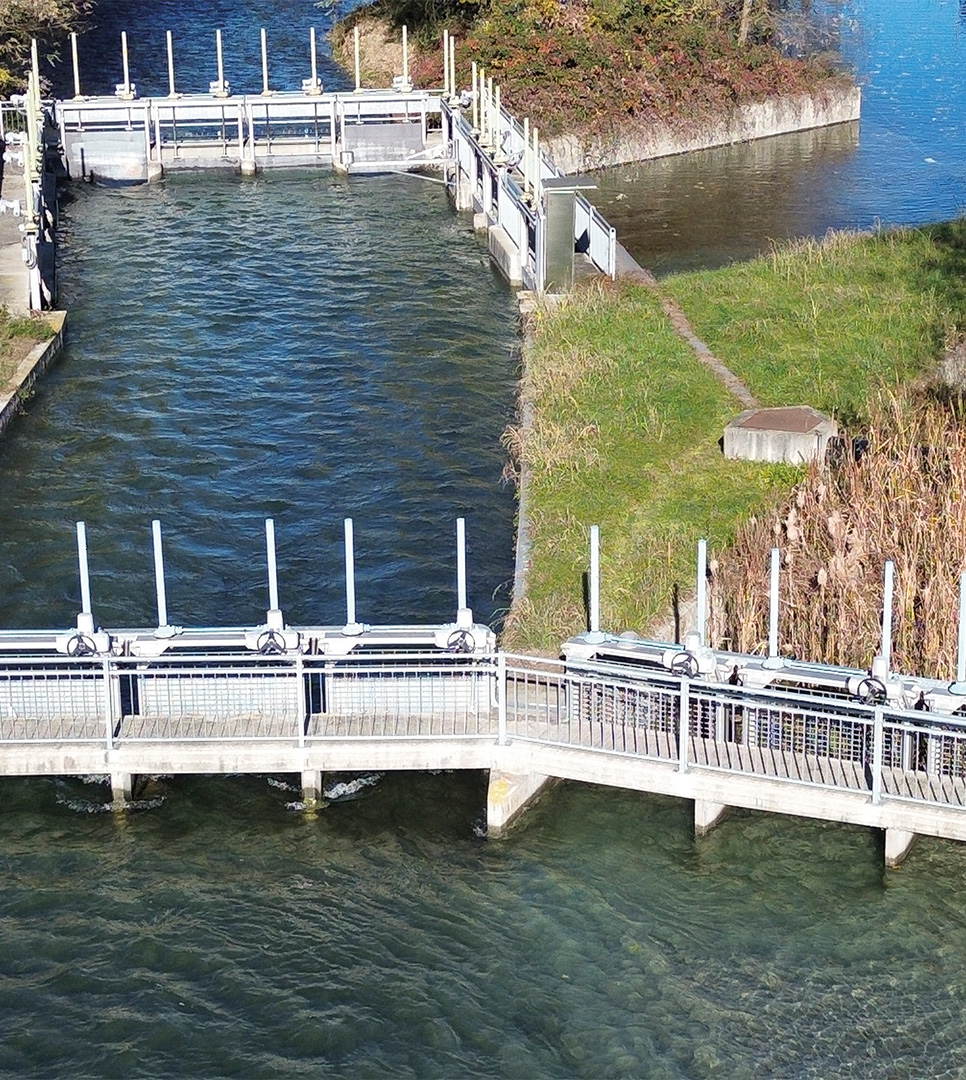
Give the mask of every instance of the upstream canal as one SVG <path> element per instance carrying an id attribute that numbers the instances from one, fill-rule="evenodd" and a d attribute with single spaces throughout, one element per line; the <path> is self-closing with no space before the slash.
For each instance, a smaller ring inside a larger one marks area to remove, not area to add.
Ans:
<path id="1" fill-rule="evenodd" d="M 504 843 L 480 839 L 481 777 L 390 775 L 311 815 L 296 808 L 284 778 L 156 778 L 136 812 L 103 813 L 108 791 L 95 781 L 4 781 L 0 787 L 0 1076 L 557 1078 L 952 1078 L 966 1071 L 966 906 L 962 846 L 922 840 L 903 869 L 883 876 L 877 836 L 863 830 L 739 813 L 698 844 L 691 839 L 690 806 L 672 800 L 563 784 L 546 796 Z M 182 178 L 140 191 L 77 190 L 66 208 L 62 285 L 72 320 L 72 347 L 0 450 L 0 624 L 65 624 L 77 609 L 71 522 L 90 521 L 96 607 L 105 622 L 152 618 L 147 522 L 156 514 L 168 523 L 169 605 L 177 621 L 248 621 L 264 608 L 261 517 L 278 520 L 282 602 L 290 619 L 341 619 L 339 521 L 350 512 L 358 525 L 361 618 L 438 618 L 452 607 L 451 518 L 468 517 L 474 607 L 484 617 L 506 601 L 496 590 L 510 575 L 512 497 L 500 485 L 499 433 L 511 409 L 516 346 L 512 300 L 438 187 L 408 178 L 338 180 L 307 172 L 255 178 Z M 879 44 L 869 64 L 863 145 L 880 139 L 942 162 L 942 174 L 912 160 L 901 182 L 913 220 L 956 209 L 958 140 L 946 137 L 947 159 L 924 147 L 940 98 L 965 85 L 957 5 L 931 0 L 898 5 L 858 0 L 837 6 Z M 154 34 L 163 79 L 163 29 L 174 27 L 183 43 L 233 23 L 256 58 L 258 25 L 292 46 L 277 62 L 297 72 L 312 3 L 100 2 L 103 29 L 83 46 L 110 55 L 122 25 L 138 40 Z M 856 146 L 834 149 L 827 192 L 802 230 L 790 222 L 811 182 L 790 163 L 766 229 L 771 235 L 865 222 L 870 193 L 877 178 L 855 169 Z M 714 261 L 711 239 L 734 205 L 729 166 L 702 179 L 722 194 L 692 214 L 680 261 Z M 736 219 L 731 237 L 753 233 L 758 216 Z M 939 177 L 950 195 L 938 203 L 925 179 Z"/>

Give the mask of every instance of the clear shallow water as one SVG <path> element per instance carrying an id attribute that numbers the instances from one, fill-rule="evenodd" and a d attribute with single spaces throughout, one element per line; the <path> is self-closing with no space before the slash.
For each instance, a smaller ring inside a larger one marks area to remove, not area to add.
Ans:
<path id="1" fill-rule="evenodd" d="M 297 809 L 289 778 L 161 778 L 140 791 L 137 812 L 106 813 L 107 788 L 78 780 L 3 781 L 0 787 L 0 1072 L 3 1076 L 550 1078 L 948 1078 L 966 1075 L 966 924 L 962 846 L 923 840 L 904 869 L 885 874 L 875 833 L 804 821 L 739 813 L 696 844 L 687 803 L 574 785 L 555 787 L 502 843 L 481 840 L 482 776 L 392 775 L 312 815 Z M 495 440 L 511 407 L 514 339 L 510 298 L 438 190 L 407 179 L 337 181 L 320 173 L 256 178 L 181 178 L 141 192 L 78 191 L 66 215 L 62 284 L 72 315 L 72 346 L 0 451 L 0 625 L 70 622 L 78 605 L 72 524 L 81 515 L 90 521 L 95 605 L 104 622 L 152 618 L 148 520 L 165 519 L 171 616 L 182 622 L 255 618 L 265 605 L 262 517 L 278 520 L 282 602 L 290 619 L 341 619 L 340 517 L 353 513 L 359 534 L 360 617 L 437 618 L 452 608 L 451 517 L 468 515 L 475 608 L 509 575 L 511 496 L 496 483 L 503 462 Z M 316 16 L 310 5 L 289 4 L 273 24 L 271 6 L 101 3 L 102 17 L 120 13 L 133 36 L 136 16 L 163 31 L 181 11 L 189 22 L 253 11 L 252 42 L 263 19 L 273 36 Z M 740 229 L 715 237 L 705 208 L 705 248 L 721 251 L 772 205 L 765 232 L 779 234 L 780 213 L 814 188 L 808 147 L 782 151 L 782 200 L 752 199 Z M 852 197 L 834 178 L 857 154 L 831 137 L 820 155 L 833 164 L 819 207 Z M 715 175 L 730 207 L 746 192 L 727 162 Z M 413 226 L 400 232 L 397 206 Z"/>
<path id="2" fill-rule="evenodd" d="M 878 224 L 914 225 L 956 217 L 966 205 L 966 132 L 961 121 L 966 107 L 966 23 L 959 4 L 953 0 L 815 0 L 811 8 L 864 90 L 860 123 L 617 168 L 600 174 L 596 200 L 628 248 L 642 264 L 662 273 L 721 265 L 768 250 L 774 240 L 822 234 L 830 228 L 869 228 Z"/>

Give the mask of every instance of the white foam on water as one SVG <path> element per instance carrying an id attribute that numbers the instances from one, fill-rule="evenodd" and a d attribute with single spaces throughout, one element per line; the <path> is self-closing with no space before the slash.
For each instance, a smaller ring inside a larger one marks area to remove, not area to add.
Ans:
<path id="1" fill-rule="evenodd" d="M 351 798 L 366 788 L 377 784 L 386 775 L 380 772 L 362 775 L 346 782 L 339 782 L 327 788 L 323 788 L 323 794 L 326 800 L 333 801 Z"/>

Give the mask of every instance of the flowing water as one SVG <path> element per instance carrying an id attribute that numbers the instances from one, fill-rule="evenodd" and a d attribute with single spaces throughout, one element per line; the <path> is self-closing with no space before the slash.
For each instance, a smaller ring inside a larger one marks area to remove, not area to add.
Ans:
<path id="1" fill-rule="evenodd" d="M 154 778 L 127 814 L 107 813 L 108 790 L 98 779 L 3 781 L 0 803 L 0 1074 L 5 1076 L 551 1078 L 937 1078 L 966 1076 L 966 921 L 962 846 L 923 839 L 904 868 L 884 875 L 880 840 L 867 830 L 738 812 L 698 843 L 691 839 L 690 806 L 680 801 L 564 784 L 547 794 L 504 842 L 480 838 L 485 777 L 443 773 L 327 781 L 335 801 L 315 814 L 299 809 L 291 778 Z M 104 623 L 152 621 L 148 520 L 165 520 L 171 618 L 184 623 L 257 620 L 265 605 L 261 518 L 278 522 L 282 604 L 289 620 L 341 621 L 340 517 L 353 514 L 359 539 L 360 618 L 448 618 L 453 602 L 452 517 L 469 519 L 472 604 L 484 618 L 497 612 L 510 571 L 512 498 L 500 484 L 499 432 L 511 412 L 515 365 L 512 302 L 467 226 L 452 214 L 440 189 L 414 179 L 290 175 L 178 178 L 149 189 L 75 192 L 66 208 L 61 287 L 71 314 L 71 346 L 0 449 L 0 625 L 67 625 L 78 610 L 71 523 L 90 522 L 95 608 Z M 956 211 L 960 130 L 952 95 L 940 115 L 937 95 L 962 87 L 957 8 L 935 0 L 839 5 L 849 56 L 866 47 L 866 115 L 859 140 L 836 132 L 746 151 L 761 164 L 735 177 L 729 150 L 695 187 L 676 183 L 691 226 L 660 258 L 705 264 L 754 249 L 764 237 L 884 220 L 922 220 Z M 154 41 L 161 61 L 133 60 L 136 80 L 164 85 L 163 29 L 176 28 L 179 57 L 220 23 L 257 58 L 257 26 L 288 44 L 274 62 L 299 76 L 305 29 L 318 14 L 309 3 L 100 3 L 102 26 L 81 48 L 107 58 L 123 25 L 137 42 Z M 905 150 L 907 170 L 875 176 L 862 164 L 878 143 Z M 90 77 L 108 84 L 121 76 L 107 65 Z M 199 86 L 215 73 L 198 68 L 183 77 Z M 633 214 L 634 190 L 612 204 Z"/>

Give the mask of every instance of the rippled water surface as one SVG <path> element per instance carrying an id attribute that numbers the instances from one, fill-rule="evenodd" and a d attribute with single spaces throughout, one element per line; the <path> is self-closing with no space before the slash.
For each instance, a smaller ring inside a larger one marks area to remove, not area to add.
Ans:
<path id="1" fill-rule="evenodd" d="M 966 17 L 957 0 L 813 0 L 810 6 L 825 41 L 834 46 L 863 89 L 861 122 L 608 170 L 600 175 L 597 202 L 618 230 L 620 238 L 642 264 L 662 272 L 720 265 L 768 250 L 773 241 L 823 234 L 828 228 L 870 228 L 879 223 L 913 225 L 956 217 L 966 204 Z"/>
<path id="2" fill-rule="evenodd" d="M 742 812 L 696 843 L 687 802 L 563 784 L 548 792 L 505 842 L 481 840 L 484 776 L 389 774 L 312 814 L 298 808 L 294 778 L 153 778 L 139 792 L 135 811 L 107 812 L 108 789 L 94 778 L 0 783 L 0 1072 L 3 1076 L 549 1078 L 948 1078 L 966 1076 L 966 916 L 962 846 L 922 840 L 903 869 L 883 874 L 880 840 L 870 831 Z M 72 522 L 89 521 L 95 607 L 104 623 L 153 620 L 149 518 L 165 520 L 171 618 L 184 623 L 257 620 L 266 605 L 262 518 L 277 519 L 282 602 L 289 620 L 341 621 L 341 516 L 357 520 L 360 618 L 448 618 L 453 597 L 452 518 L 468 517 L 472 604 L 486 618 L 502 606 L 510 570 L 512 496 L 500 483 L 499 433 L 512 411 L 515 335 L 511 297 L 439 189 L 410 178 L 337 180 L 322 172 L 256 177 L 178 177 L 146 190 L 76 190 L 65 212 L 62 294 L 71 311 L 71 347 L 0 448 L 0 625 L 68 625 L 78 608 Z M 660 202 L 678 186 L 695 225 L 663 250 L 703 263 L 769 236 L 864 222 L 891 204 L 923 218 L 958 205 L 956 98 L 940 140 L 927 146 L 937 89 L 959 87 L 955 4 L 855 2 L 844 39 L 869 43 L 867 110 L 858 146 L 846 130 L 749 149 L 759 165 L 737 173 L 728 152 L 689 186 L 650 178 L 641 188 Z M 136 78 L 164 86 L 163 29 L 177 28 L 179 57 L 220 23 L 257 58 L 257 26 L 291 45 L 276 61 L 299 75 L 305 28 L 319 16 L 312 4 L 100 2 L 102 28 L 81 47 L 107 57 L 122 23 L 132 34 Z M 904 152 L 908 171 L 854 172 L 876 134 Z M 213 54 L 200 48 L 184 79 L 203 86 Z M 106 60 L 99 77 L 106 86 L 120 76 Z M 922 123 L 904 128 L 907 103 Z"/>

